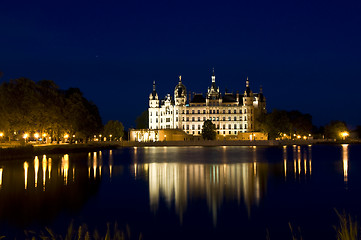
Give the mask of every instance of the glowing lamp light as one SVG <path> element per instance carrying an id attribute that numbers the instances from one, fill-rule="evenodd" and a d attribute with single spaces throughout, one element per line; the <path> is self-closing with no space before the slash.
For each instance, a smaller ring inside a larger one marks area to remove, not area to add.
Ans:
<path id="1" fill-rule="evenodd" d="M 300 139 L 302 137 L 299 135 L 297 135 L 297 138 Z"/>
<path id="2" fill-rule="evenodd" d="M 34 136 L 37 140 L 39 138 L 39 134 L 37 133 L 35 133 Z"/>
<path id="3" fill-rule="evenodd" d="M 341 134 L 340 135 L 345 138 L 345 137 L 349 136 L 349 133 L 345 131 L 346 132 L 341 132 Z"/>
<path id="4" fill-rule="evenodd" d="M 70 136 L 67 134 L 65 134 L 64 137 L 66 139 Z"/>
<path id="5" fill-rule="evenodd" d="M 28 138 L 28 134 L 26 132 L 23 136 L 24 139 L 27 139 Z"/>
<path id="6" fill-rule="evenodd" d="M 2 132 L 0 132 L 0 137 L 3 137 L 4 135 L 4 133 Z"/>
<path id="7" fill-rule="evenodd" d="M 302 138 L 306 140 L 308 138 L 306 136 L 302 136 L 304 137 Z"/>
<path id="8" fill-rule="evenodd" d="M 71 136 L 74 138 L 75 138 L 75 135 Z"/>
<path id="9" fill-rule="evenodd" d="M 109 137 L 111 138 L 112 136 L 110 133 Z"/>
<path id="10" fill-rule="evenodd" d="M 45 133 L 41 135 L 44 137 L 46 137 L 46 133 Z"/>

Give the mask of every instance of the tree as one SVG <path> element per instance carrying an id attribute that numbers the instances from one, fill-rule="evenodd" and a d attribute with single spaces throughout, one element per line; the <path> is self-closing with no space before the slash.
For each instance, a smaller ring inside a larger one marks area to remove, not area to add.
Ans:
<path id="1" fill-rule="evenodd" d="M 141 115 L 136 118 L 136 128 L 139 129 L 146 129 L 148 128 L 148 124 L 149 120 L 148 110 L 141 112 Z"/>
<path id="2" fill-rule="evenodd" d="M 290 120 L 291 128 L 291 134 L 302 135 L 307 135 L 311 133 L 312 129 L 312 116 L 309 114 L 302 114 L 301 112 L 297 111 L 292 111 L 287 113 Z"/>
<path id="3" fill-rule="evenodd" d="M 327 125 L 325 127 L 325 137 L 328 138 L 341 140 L 342 138 L 341 133 L 344 132 L 348 132 L 348 129 L 345 123 L 346 122 L 338 121 L 332 121 Z"/>
<path id="4" fill-rule="evenodd" d="M 262 123 L 261 122 L 261 127 L 262 131 L 268 133 L 270 139 L 274 139 L 279 137 L 283 134 L 289 134 L 291 131 L 291 125 L 290 120 L 286 111 L 273 109 L 275 110 L 271 111 L 273 112 L 266 115 Z"/>
<path id="5" fill-rule="evenodd" d="M 103 135 L 108 138 L 109 137 L 113 140 L 119 140 L 123 138 L 124 134 L 124 128 L 122 123 L 116 120 L 110 120 L 104 127 Z M 111 134 L 111 138 L 110 136 Z"/>
<path id="6" fill-rule="evenodd" d="M 356 131 L 357 138 L 361 139 L 361 126 L 359 125 L 357 127 L 356 125 L 355 133 Z"/>
<path id="7" fill-rule="evenodd" d="M 216 128 L 215 124 L 213 124 L 211 120 L 206 120 L 203 125 L 202 131 L 202 135 L 203 139 L 208 140 L 215 140 L 216 138 Z"/>
<path id="8" fill-rule="evenodd" d="M 20 78 L 7 82 L 3 82 L 0 86 L 0 131 L 7 131 L 7 136 L 11 136 L 19 139 L 23 133 L 45 133 L 54 140 L 59 140 L 65 132 L 71 136 L 75 134 L 77 138 L 87 138 L 92 135 L 100 132 L 102 128 L 102 121 L 98 109 L 96 105 L 84 98 L 79 89 L 71 88 L 65 91 L 58 89 L 58 87 L 53 81 L 45 80 L 35 82 L 26 78 Z M 19 134 L 14 136 L 14 132 Z"/>

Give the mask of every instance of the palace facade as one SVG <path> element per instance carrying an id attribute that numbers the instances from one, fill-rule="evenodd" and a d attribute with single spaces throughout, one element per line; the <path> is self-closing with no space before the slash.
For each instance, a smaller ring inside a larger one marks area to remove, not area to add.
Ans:
<path id="1" fill-rule="evenodd" d="M 185 133 L 193 135 L 201 135 L 203 124 L 205 120 L 211 120 L 216 126 L 217 134 L 225 136 L 235 135 L 257 131 L 259 129 L 255 120 L 259 114 L 266 111 L 266 101 L 261 88 L 259 93 L 254 93 L 250 88 L 248 77 L 247 77 L 245 89 L 243 94 L 226 92 L 221 94 L 219 88 L 216 84 L 214 70 L 211 79 L 211 85 L 205 94 L 199 93 L 187 94 L 187 90 L 180 75 L 179 81 L 174 90 L 174 95 L 167 94 L 163 100 L 160 100 L 156 91 L 155 81 L 153 84 L 153 90 L 149 97 L 149 130 L 162 129 L 176 129 L 183 130 Z"/>

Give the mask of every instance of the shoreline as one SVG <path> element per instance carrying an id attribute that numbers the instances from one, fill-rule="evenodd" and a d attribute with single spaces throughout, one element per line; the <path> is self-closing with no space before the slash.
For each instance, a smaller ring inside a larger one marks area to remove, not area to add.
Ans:
<path id="1" fill-rule="evenodd" d="M 7 160 L 15 158 L 24 158 L 36 155 L 49 154 L 62 154 L 89 151 L 96 151 L 108 149 L 115 149 L 129 147 L 206 147 L 229 146 L 257 146 L 270 147 L 300 145 L 319 145 L 328 144 L 332 145 L 347 144 L 360 144 L 361 140 L 355 141 L 356 140 L 342 141 L 323 140 L 316 139 L 314 140 L 260 140 L 248 141 L 237 140 L 239 141 L 231 140 L 225 140 L 221 141 L 217 140 L 182 141 L 143 142 L 131 142 L 127 141 L 119 142 L 95 142 L 84 144 L 63 144 L 41 145 L 33 145 L 29 144 L 24 146 L 3 146 L 0 150 L 0 160 Z"/>

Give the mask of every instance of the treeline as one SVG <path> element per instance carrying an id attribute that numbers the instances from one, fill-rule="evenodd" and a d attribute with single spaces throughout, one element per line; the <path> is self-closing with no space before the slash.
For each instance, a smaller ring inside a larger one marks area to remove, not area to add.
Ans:
<path id="1" fill-rule="evenodd" d="M 95 134 L 101 133 L 103 127 L 101 117 L 96 105 L 86 99 L 78 88 L 70 88 L 67 90 L 60 90 L 58 86 L 52 81 L 46 80 L 35 82 L 26 78 L 21 78 L 0 84 L 0 129 L 8 139 L 21 139 L 24 134 L 32 134 L 37 133 L 41 136 L 51 137 L 52 141 L 62 139 L 66 133 L 70 138 L 74 135 L 78 140 L 85 141 L 90 138 Z"/>
<path id="2" fill-rule="evenodd" d="M 341 121 L 331 121 L 327 125 L 319 127 L 314 126 L 312 122 L 312 116 L 309 114 L 304 114 L 298 111 L 291 111 L 279 110 L 275 109 L 270 113 L 259 116 L 257 120 L 259 128 L 259 130 L 269 134 L 269 139 L 284 138 L 288 138 L 293 139 L 297 138 L 310 137 L 310 135 L 314 138 L 341 139 L 345 137 L 341 133 L 347 132 L 348 134 L 349 130 L 345 122 Z M 359 136 L 357 137 L 361 137 L 361 128 L 359 125 L 356 130 Z"/>

